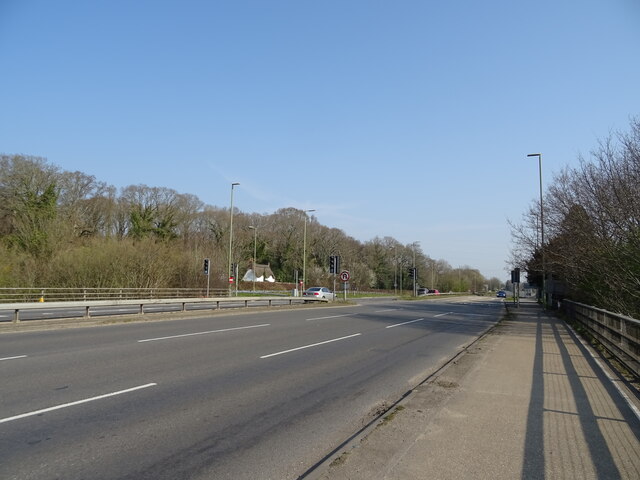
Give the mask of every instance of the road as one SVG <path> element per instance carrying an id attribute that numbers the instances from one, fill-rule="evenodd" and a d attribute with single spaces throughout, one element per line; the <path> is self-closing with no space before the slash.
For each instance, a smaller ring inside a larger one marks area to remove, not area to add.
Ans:
<path id="1" fill-rule="evenodd" d="M 280 311 L 244 312 L 198 318 L 0 335 L 0 479 L 296 479 L 345 440 L 498 321 L 503 313 L 502 303 L 492 298 L 473 301 L 455 300 L 403 301 L 387 300 L 363 301 L 358 305 Z"/>

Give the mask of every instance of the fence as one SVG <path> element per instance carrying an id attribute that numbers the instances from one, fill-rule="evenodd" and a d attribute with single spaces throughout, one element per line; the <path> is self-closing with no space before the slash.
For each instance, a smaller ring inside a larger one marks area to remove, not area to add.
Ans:
<path id="1" fill-rule="evenodd" d="M 180 311 L 187 312 L 187 306 L 203 306 L 213 310 L 219 310 L 223 304 L 227 306 L 241 306 L 245 308 L 264 305 L 268 307 L 279 305 L 291 305 L 310 302 L 319 302 L 325 300 L 302 297 L 268 296 L 258 296 L 254 297 L 231 297 L 209 298 L 180 298 L 146 299 L 102 300 L 83 301 L 8 303 L 0 304 L 0 311 L 4 310 L 13 312 L 12 324 L 20 323 L 20 313 L 26 311 L 62 311 L 64 312 L 55 318 L 73 318 L 79 315 L 69 312 L 79 309 L 83 312 L 82 316 L 86 319 L 90 318 L 92 309 L 110 307 L 121 307 L 125 306 L 134 307 L 138 315 L 145 315 L 145 307 L 154 306 L 167 306 L 176 305 L 180 306 Z M 115 315 L 125 315 L 120 312 Z"/>
<path id="2" fill-rule="evenodd" d="M 629 317 L 568 300 L 563 300 L 562 309 L 570 318 L 586 328 L 590 334 L 594 337 L 613 355 L 631 371 L 640 378 L 640 321 Z"/>
<path id="3" fill-rule="evenodd" d="M 62 301 L 122 300 L 135 299 L 185 298 L 206 297 L 206 288 L 79 288 L 75 289 L 71 288 L 0 288 L 0 303 L 36 302 L 41 301 L 51 302 Z M 215 297 L 228 296 L 229 290 L 209 290 L 209 296 Z"/>

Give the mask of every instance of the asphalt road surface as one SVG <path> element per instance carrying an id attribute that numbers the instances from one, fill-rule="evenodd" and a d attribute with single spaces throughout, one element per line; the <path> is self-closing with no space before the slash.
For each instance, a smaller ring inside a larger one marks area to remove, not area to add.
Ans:
<path id="1" fill-rule="evenodd" d="M 244 311 L 199 318 L 7 334 L 0 335 L 0 479 L 296 479 L 417 384 L 498 321 L 503 313 L 503 303 L 494 298 L 420 301 L 368 300 L 357 305 L 251 312 Z"/>

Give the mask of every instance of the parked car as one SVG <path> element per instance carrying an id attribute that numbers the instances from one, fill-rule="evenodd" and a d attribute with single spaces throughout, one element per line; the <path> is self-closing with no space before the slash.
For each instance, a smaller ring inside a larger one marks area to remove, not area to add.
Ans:
<path id="1" fill-rule="evenodd" d="M 324 287 L 311 287 L 303 292 L 303 297 L 311 297 L 317 300 L 333 301 L 335 296 L 333 292 L 331 292 L 328 288 Z"/>
<path id="2" fill-rule="evenodd" d="M 497 297 L 502 298 L 506 298 L 506 296 L 507 296 L 505 291 L 503 290 L 501 290 L 497 292 Z"/>

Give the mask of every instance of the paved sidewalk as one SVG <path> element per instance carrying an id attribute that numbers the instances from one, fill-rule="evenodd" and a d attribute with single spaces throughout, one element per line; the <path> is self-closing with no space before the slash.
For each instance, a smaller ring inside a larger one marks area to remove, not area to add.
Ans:
<path id="1" fill-rule="evenodd" d="M 640 422 L 638 414 L 597 364 L 589 352 L 574 336 L 561 320 L 547 314 L 535 303 L 524 301 L 519 309 L 509 308 L 510 315 L 489 334 L 476 343 L 438 376 L 419 387 L 403 401 L 390 417 L 343 449 L 330 465 L 310 477 L 335 480 L 376 479 L 410 480 L 421 479 L 640 479 Z M 629 400 L 637 405 L 638 398 L 627 394 Z"/>

